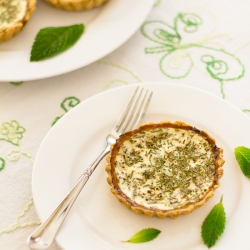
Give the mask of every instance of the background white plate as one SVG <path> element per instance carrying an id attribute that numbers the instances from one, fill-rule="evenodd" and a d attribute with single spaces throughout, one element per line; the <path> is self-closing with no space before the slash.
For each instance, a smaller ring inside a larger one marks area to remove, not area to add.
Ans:
<path id="1" fill-rule="evenodd" d="M 196 89 L 179 85 L 156 83 L 146 83 L 141 85 L 154 91 L 153 97 L 146 116 L 143 122 L 169 120 L 173 121 L 178 120 L 187 122 L 201 130 L 205 130 L 217 140 L 217 145 L 223 148 L 226 162 L 224 166 L 225 173 L 221 181 L 221 186 L 204 206 L 187 215 L 181 216 L 174 220 L 167 218 L 163 219 L 149 218 L 143 215 L 138 215 L 121 204 L 110 191 L 106 181 L 105 160 L 102 161 L 88 182 L 58 236 L 57 241 L 64 250 L 96 249 L 109 249 L 186 250 L 190 249 L 197 250 L 207 249 L 201 239 L 200 232 L 201 224 L 214 205 L 218 203 L 222 194 L 227 217 L 226 230 L 213 249 L 236 249 L 240 246 L 241 250 L 250 248 L 249 234 L 250 216 L 249 209 L 250 201 L 249 197 L 250 181 L 242 174 L 234 156 L 234 148 L 240 145 L 250 147 L 250 121 L 248 117 L 235 107 L 220 98 Z M 48 216 L 66 194 L 83 171 L 103 149 L 106 137 L 127 101 L 135 89 L 135 85 L 117 88 L 92 97 L 80 104 L 58 121 L 45 138 L 37 155 L 34 168 L 32 185 L 34 201 L 37 211 L 42 221 Z M 158 238 L 151 242 L 142 244 L 121 243 L 120 240 L 125 240 L 138 231 L 148 227 L 154 227 L 162 231 Z"/>
<path id="2" fill-rule="evenodd" d="M 145 19 L 155 0 L 111 0 L 102 6 L 89 11 L 77 12 L 69 12 L 52 7 L 43 0 L 37 0 L 37 7 L 35 13 L 22 31 L 15 37 L 10 40 L 0 44 L 0 81 L 23 81 L 40 79 L 58 75 L 72 71 L 87 65 L 103 57 L 116 49 L 131 37 Z M 67 51 L 51 59 L 39 62 L 29 62 L 31 48 L 36 35 L 41 28 L 55 26 L 64 26 L 82 23 L 85 25 L 85 32 L 77 43 Z"/>

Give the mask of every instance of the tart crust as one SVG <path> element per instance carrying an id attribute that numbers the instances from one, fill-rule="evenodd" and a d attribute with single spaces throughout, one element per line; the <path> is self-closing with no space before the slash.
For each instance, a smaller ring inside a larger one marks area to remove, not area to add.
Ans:
<path id="1" fill-rule="evenodd" d="M 89 10 L 95 7 L 96 7 L 100 6 L 108 1 L 109 0 L 44 0 L 53 6 L 59 9 L 63 9 L 69 11 L 76 11 Z"/>
<path id="2" fill-rule="evenodd" d="M 10 39 L 19 33 L 27 22 L 29 21 L 32 15 L 35 10 L 36 6 L 36 0 L 27 0 L 27 7 L 26 12 L 23 18 L 19 20 L 14 23 L 9 27 L 0 31 L 0 43 L 2 42 Z"/>
<path id="3" fill-rule="evenodd" d="M 215 138 L 213 138 L 204 131 L 201 131 L 183 122 L 177 121 L 173 123 L 168 121 L 166 121 L 159 123 L 151 123 L 142 125 L 137 129 L 132 131 L 128 131 L 119 138 L 114 145 L 112 145 L 110 153 L 106 157 L 107 162 L 106 171 L 108 174 L 107 182 L 111 187 L 111 191 L 121 203 L 122 203 L 128 208 L 138 213 L 142 213 L 148 216 L 156 216 L 160 218 L 170 217 L 175 218 L 182 214 L 187 214 L 191 212 L 196 208 L 203 206 L 214 194 L 215 189 L 219 187 L 220 183 L 219 181 L 223 174 L 223 169 L 222 167 L 224 163 L 223 154 L 223 149 L 216 146 Z M 150 207 L 139 204 L 134 200 L 126 195 L 121 189 L 118 183 L 117 176 L 115 170 L 115 162 L 117 154 L 119 150 L 122 146 L 124 142 L 132 136 L 141 131 L 150 130 L 159 128 L 171 128 L 188 130 L 193 132 L 204 138 L 209 144 L 214 155 L 214 166 L 215 164 L 213 183 L 203 195 L 201 198 L 194 202 L 191 202 L 183 206 L 172 209 L 159 209 L 154 207 Z"/>

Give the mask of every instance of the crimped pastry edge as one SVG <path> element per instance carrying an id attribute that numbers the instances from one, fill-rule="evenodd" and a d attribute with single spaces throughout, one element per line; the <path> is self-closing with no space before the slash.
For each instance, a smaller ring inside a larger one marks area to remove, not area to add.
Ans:
<path id="1" fill-rule="evenodd" d="M 180 215 L 189 214 L 195 209 L 202 206 L 214 195 L 214 191 L 221 185 L 219 181 L 223 175 L 224 171 L 222 167 L 225 161 L 223 158 L 223 149 L 218 147 L 217 146 L 218 153 L 215 164 L 216 166 L 216 171 L 215 175 L 217 178 L 215 183 L 209 191 L 205 195 L 200 201 L 188 205 L 187 207 L 174 209 L 172 210 L 167 210 L 151 209 L 140 205 L 136 206 L 132 205 L 125 197 L 127 196 L 125 194 L 121 195 L 115 188 L 112 181 L 111 164 L 110 160 L 111 160 L 112 149 L 115 144 L 114 143 L 111 147 L 110 153 L 106 156 L 107 164 L 105 169 L 108 174 L 107 181 L 110 186 L 111 191 L 121 203 L 122 203 L 128 208 L 139 214 L 144 214 L 149 217 L 156 216 L 159 218 L 169 217 L 173 219 L 178 217 Z M 166 124 L 167 125 L 176 125 L 182 127 L 188 126 L 197 129 L 190 125 L 181 121 L 169 122 L 171 121 L 162 121 L 164 122 L 154 123 L 152 122 L 145 124 L 139 126 L 138 129 L 145 126 L 150 125 Z M 202 133 L 208 138 L 216 145 L 216 140 L 204 131 L 199 131 Z"/>
<path id="2" fill-rule="evenodd" d="M 93 8 L 98 7 L 107 2 L 109 0 L 45 0 L 46 2 L 55 7 L 59 9 L 61 9 L 69 11 L 78 11 L 89 10 Z"/>
<path id="3" fill-rule="evenodd" d="M 12 26 L 0 31 L 0 43 L 4 41 L 8 40 L 15 36 L 22 30 L 24 26 L 30 19 L 35 10 L 36 6 L 36 0 L 27 0 L 27 9 L 25 14 L 23 18 L 20 20 L 14 23 L 13 24 Z"/>

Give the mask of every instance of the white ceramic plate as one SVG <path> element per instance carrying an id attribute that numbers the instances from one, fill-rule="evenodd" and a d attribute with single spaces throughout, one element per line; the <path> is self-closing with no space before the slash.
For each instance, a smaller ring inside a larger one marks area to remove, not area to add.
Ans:
<path id="1" fill-rule="evenodd" d="M 33 16 L 24 29 L 17 36 L 10 40 L 0 44 L 0 81 L 23 81 L 40 79 L 58 75 L 72 71 L 87 65 L 103 57 L 116 49 L 131 37 L 145 19 L 151 8 L 155 0 L 111 0 L 102 6 L 85 12 L 69 12 L 52 7 L 43 0 L 37 0 L 37 7 Z M 67 51 L 51 59 L 39 62 L 29 62 L 30 52 L 35 36 L 41 28 L 55 26 L 64 26 L 82 23 L 85 25 L 85 32 L 78 42 L 71 48 Z"/>
<path id="2" fill-rule="evenodd" d="M 64 250 L 97 249 L 106 249 L 189 250 L 200 250 L 208 248 L 202 242 L 200 234 L 202 222 L 214 205 L 218 203 L 222 194 L 227 217 L 226 230 L 213 249 L 225 250 L 236 249 L 240 245 L 241 250 L 250 248 L 249 234 L 250 216 L 249 210 L 250 202 L 249 196 L 250 186 L 250 181 L 242 174 L 234 156 L 234 148 L 240 145 L 250 147 L 250 119 L 242 112 L 224 100 L 200 90 L 180 85 L 174 85 L 163 83 L 145 83 L 141 85 L 154 91 L 153 97 L 146 116 L 143 122 L 169 120 L 173 121 L 178 120 L 187 122 L 199 129 L 206 131 L 216 139 L 217 145 L 223 148 L 226 162 L 224 166 L 225 173 L 221 181 L 221 187 L 217 189 L 214 196 L 202 207 L 194 211 L 190 214 L 181 216 L 174 220 L 167 218 L 163 219 L 149 218 L 144 215 L 138 215 L 121 204 L 110 191 L 106 181 L 105 160 L 102 161 L 88 182 L 60 232 L 57 241 Z M 97 95 L 90 98 L 80 104 L 58 121 L 45 138 L 37 155 L 34 168 L 32 185 L 35 206 L 42 221 L 48 216 L 70 189 L 79 176 L 104 148 L 106 137 L 135 88 L 135 84 L 130 86 L 117 88 Z M 154 227 L 162 231 L 158 238 L 151 242 L 140 244 L 121 243 L 120 239 L 125 240 L 140 230 L 149 227 Z"/>

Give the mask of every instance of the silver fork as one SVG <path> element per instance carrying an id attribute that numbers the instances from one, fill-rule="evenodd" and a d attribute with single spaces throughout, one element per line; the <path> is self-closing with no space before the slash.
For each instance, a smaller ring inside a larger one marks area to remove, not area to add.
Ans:
<path id="1" fill-rule="evenodd" d="M 37 250 L 46 249 L 50 247 L 55 237 L 67 215 L 79 194 L 87 182 L 89 178 L 100 162 L 110 151 L 110 146 L 115 143 L 116 139 L 127 130 L 131 130 L 134 129 L 140 120 L 145 114 L 148 106 L 150 102 L 152 96 L 152 92 L 137 87 L 132 97 L 114 126 L 110 133 L 106 138 L 106 146 L 102 153 L 98 156 L 96 160 L 85 170 L 71 190 L 68 194 L 55 210 L 31 235 L 28 239 L 27 242 L 31 250 Z"/>

